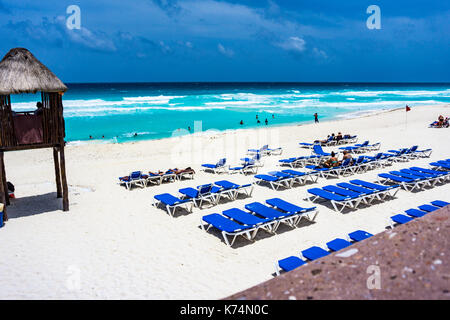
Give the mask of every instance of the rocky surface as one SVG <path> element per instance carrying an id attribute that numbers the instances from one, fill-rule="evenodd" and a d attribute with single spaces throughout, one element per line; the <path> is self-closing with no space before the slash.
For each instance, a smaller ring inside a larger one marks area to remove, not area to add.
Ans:
<path id="1" fill-rule="evenodd" d="M 374 299 L 450 299 L 450 205 L 439 210 L 405 224 L 394 227 L 340 251 L 308 264 L 251 288 L 231 296 L 225 299 L 251 300 L 258 299 Z"/>

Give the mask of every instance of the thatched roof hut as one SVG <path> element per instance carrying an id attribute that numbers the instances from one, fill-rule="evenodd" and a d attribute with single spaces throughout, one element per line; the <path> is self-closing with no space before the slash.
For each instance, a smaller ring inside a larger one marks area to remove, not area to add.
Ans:
<path id="1" fill-rule="evenodd" d="M 22 150 L 42 148 L 53 148 L 57 193 L 57 198 L 63 198 L 63 211 L 69 210 L 67 179 L 66 179 L 64 149 L 65 126 L 63 112 L 62 95 L 67 89 L 63 82 L 25 48 L 14 48 L 9 51 L 0 62 L 0 202 L 8 205 L 9 201 L 4 160 L 4 152 Z M 35 111 L 12 112 L 10 94 L 36 93 L 41 90 L 41 104 Z M 4 212 L 6 215 L 6 206 Z"/>
<path id="2" fill-rule="evenodd" d="M 48 92 L 64 92 L 68 89 L 61 80 L 35 57 L 31 52 L 24 48 L 13 48 L 4 56 L 0 63 L 0 94 L 6 95 L 8 94 L 35 93 L 39 91 Z"/>

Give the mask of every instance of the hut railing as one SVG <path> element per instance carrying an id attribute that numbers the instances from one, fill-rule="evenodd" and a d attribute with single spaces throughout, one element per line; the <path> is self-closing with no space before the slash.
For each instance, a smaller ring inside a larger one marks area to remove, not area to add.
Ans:
<path id="1" fill-rule="evenodd" d="M 63 113 L 62 97 L 60 93 L 52 93 L 42 92 L 41 97 L 43 106 L 42 115 L 42 131 L 43 141 L 37 144 L 54 145 L 59 145 L 64 142 L 65 132 L 65 127 Z M 0 95 L 0 148 L 9 149 L 13 149 L 19 146 L 15 133 L 14 126 L 13 113 L 11 107 L 10 95 Z M 18 112 L 15 114 L 31 114 L 34 112 Z"/>

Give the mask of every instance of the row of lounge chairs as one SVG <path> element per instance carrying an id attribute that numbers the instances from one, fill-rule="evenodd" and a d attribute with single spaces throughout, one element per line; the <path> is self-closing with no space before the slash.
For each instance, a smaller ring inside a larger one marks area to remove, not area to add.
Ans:
<path id="1" fill-rule="evenodd" d="M 344 159 L 341 164 L 337 166 L 328 168 L 322 168 L 318 166 L 310 165 L 306 165 L 305 167 L 314 171 L 320 172 L 321 176 L 325 178 L 332 177 L 336 177 L 350 175 L 365 172 L 370 169 L 382 168 L 395 162 L 402 162 L 423 157 L 429 157 L 431 153 L 431 149 L 417 150 L 419 146 L 414 146 L 410 148 L 405 148 L 398 150 L 390 150 L 386 153 L 380 152 L 373 156 L 362 155 L 355 159 Z"/>
<path id="2" fill-rule="evenodd" d="M 328 250 L 317 246 L 313 246 L 300 252 L 300 256 L 292 256 L 279 260 L 275 264 L 275 274 L 279 276 L 281 271 L 288 272 L 301 266 L 306 265 L 308 261 L 313 261 L 332 253 L 346 248 L 357 242 L 364 240 L 373 236 L 372 234 L 362 230 L 358 230 L 348 234 L 346 239 L 336 238 L 326 244 Z M 427 204 L 419 206 L 418 209 L 411 209 L 405 210 L 406 215 L 400 214 L 395 215 L 390 218 L 389 225 L 392 229 L 395 225 L 404 224 L 411 221 L 416 218 L 421 217 L 429 213 L 437 210 L 450 204 L 449 202 L 439 200 L 431 201 L 431 205 Z"/>
<path id="3" fill-rule="evenodd" d="M 313 222 L 318 212 L 315 207 L 301 207 L 278 198 L 275 198 L 266 200 L 267 206 L 259 202 L 255 202 L 245 205 L 246 211 L 236 208 L 229 209 L 222 212 L 222 214 L 215 213 L 203 216 L 200 223 L 203 230 L 207 231 L 212 227 L 220 232 L 225 242 L 228 246 L 232 246 L 238 236 L 242 236 L 248 240 L 253 240 L 259 230 L 274 234 L 277 230 L 281 223 L 286 224 L 294 229 L 303 218 Z"/>
<path id="4" fill-rule="evenodd" d="M 429 213 L 437 210 L 450 204 L 449 202 L 439 200 L 431 201 L 431 205 L 427 204 L 422 205 L 417 208 L 419 209 L 412 208 L 404 211 L 407 215 L 401 214 L 394 215 L 390 219 L 390 225 L 392 229 L 396 224 L 404 224 L 413 220 L 413 219 L 421 217 Z"/>
<path id="5" fill-rule="evenodd" d="M 303 142 L 299 143 L 299 147 L 311 149 L 312 148 L 316 145 L 329 146 L 340 145 L 349 143 L 353 143 L 357 142 L 357 138 L 358 139 L 356 135 L 350 136 L 352 135 L 344 135 L 342 139 L 336 140 L 335 136 L 330 135 L 325 141 L 316 141 L 312 143 L 307 143 Z"/>
<path id="6" fill-rule="evenodd" d="M 289 170 L 273 171 L 267 173 L 269 174 L 258 174 L 254 176 L 255 183 L 260 185 L 263 184 L 270 186 L 272 189 L 277 190 L 281 187 L 284 188 L 291 188 L 295 184 L 305 185 L 309 179 L 312 183 L 317 182 L 320 172 L 304 172 L 288 169 Z"/>
<path id="7" fill-rule="evenodd" d="M 153 203 L 155 207 L 163 206 L 167 211 L 169 215 L 173 217 L 176 209 L 183 206 L 187 211 L 192 212 L 193 207 L 202 208 L 202 204 L 206 202 L 213 206 L 218 204 L 222 197 L 226 197 L 231 201 L 235 201 L 240 194 L 244 194 L 249 197 L 251 197 L 253 190 L 253 184 L 246 184 L 240 185 L 226 180 L 222 180 L 209 184 L 201 185 L 194 188 L 191 187 L 179 189 L 180 196 L 174 196 L 168 193 L 159 194 L 154 196 Z"/>
<path id="8" fill-rule="evenodd" d="M 291 256 L 277 261 L 275 265 L 275 271 L 276 275 L 280 275 L 280 271 L 288 272 L 297 268 L 303 265 L 307 264 L 307 261 L 313 261 L 325 256 L 329 254 L 343 249 L 352 245 L 353 243 L 361 241 L 373 236 L 371 233 L 362 230 L 358 230 L 350 233 L 345 237 L 348 239 L 336 238 L 331 241 L 326 243 L 328 250 L 318 246 L 313 246 L 300 252 L 300 256 Z"/>
<path id="9" fill-rule="evenodd" d="M 380 152 L 373 156 L 360 156 L 351 163 L 347 161 L 342 163 L 339 167 L 333 167 L 328 170 L 323 167 L 321 171 L 326 172 L 324 171 L 330 172 L 330 175 L 336 175 L 350 173 L 355 173 L 368 170 L 367 169 L 383 167 L 394 162 L 403 162 L 415 159 L 430 157 L 432 149 L 427 149 L 419 150 L 417 145 L 407 148 L 403 148 L 396 150 L 388 150 L 388 152 Z M 305 167 L 315 170 L 317 170 L 320 163 L 327 160 L 331 155 L 330 153 L 323 152 L 319 145 L 321 151 L 317 150 L 320 155 L 316 155 L 288 158 L 279 160 L 279 164 L 282 166 L 286 165 L 292 168 Z"/>
<path id="10" fill-rule="evenodd" d="M 347 207 L 352 209 L 356 209 L 362 203 L 369 206 L 373 200 L 384 201 L 387 197 L 394 198 L 399 189 L 399 185 L 386 186 L 357 179 L 349 181 L 351 183 L 337 183 L 337 185 L 329 185 L 322 188 L 311 188 L 306 191 L 312 195 L 308 199 L 313 202 L 320 200 L 330 202 L 335 211 L 342 212 Z M 338 206 L 342 206 L 339 210 Z"/>
<path id="11" fill-rule="evenodd" d="M 296 183 L 301 184 L 305 184 L 308 177 L 313 182 L 317 181 L 318 177 L 326 178 L 344 176 L 364 172 L 370 169 L 379 168 L 383 167 L 393 162 L 400 161 L 407 161 L 407 159 L 413 159 L 417 158 L 417 154 L 412 152 L 410 153 L 399 152 L 398 154 L 390 153 L 379 153 L 373 157 L 369 156 L 360 156 L 356 159 L 345 159 L 340 165 L 329 168 L 323 168 L 316 165 L 305 165 L 305 168 L 310 169 L 310 172 L 302 172 L 294 170 L 289 170 L 273 171 L 266 174 L 259 174 L 254 176 L 256 184 L 265 184 L 271 186 L 274 190 L 278 190 L 281 187 L 286 188 L 290 188 Z"/>
<path id="12" fill-rule="evenodd" d="M 143 188 L 150 184 L 154 184 L 159 185 L 164 182 L 173 182 L 177 180 L 181 180 L 185 177 L 193 179 L 195 172 L 192 168 L 189 167 L 181 170 L 176 168 L 174 169 L 170 169 L 165 172 L 152 172 L 144 173 L 141 171 L 135 171 L 126 176 L 119 177 L 118 185 L 125 185 L 126 189 L 131 190 L 133 186 L 139 186 Z"/>
<path id="13" fill-rule="evenodd" d="M 406 191 L 421 190 L 425 187 L 434 187 L 438 183 L 444 183 L 450 179 L 450 172 L 446 171 L 434 170 L 425 168 L 417 167 L 411 167 L 411 168 L 392 171 L 385 173 L 378 174 L 378 182 L 384 185 L 395 183 L 393 184 L 400 184 L 402 188 L 406 190 Z"/>

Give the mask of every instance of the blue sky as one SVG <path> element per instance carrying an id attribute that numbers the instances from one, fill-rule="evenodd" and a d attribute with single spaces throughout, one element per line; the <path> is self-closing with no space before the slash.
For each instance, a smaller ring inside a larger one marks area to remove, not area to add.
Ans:
<path id="1" fill-rule="evenodd" d="M 450 5 L 449 1 L 389 0 L 327 0 L 245 0 L 241 1 L 205 0 L 147 0 L 123 1 L 110 0 L 84 1 L 45 0 L 41 1 L 19 0 L 0 0 L 0 18 L 1 56 L 14 47 L 26 47 L 65 82 L 198 81 L 332 81 L 381 82 L 385 81 L 438 82 L 450 82 Z M 381 30 L 371 30 L 366 27 L 367 7 L 374 4 L 381 8 Z M 69 30 L 66 26 L 68 5 L 78 5 L 81 10 L 81 30 Z"/>

